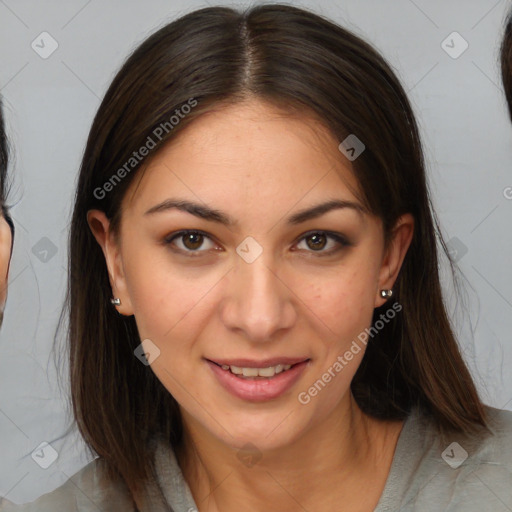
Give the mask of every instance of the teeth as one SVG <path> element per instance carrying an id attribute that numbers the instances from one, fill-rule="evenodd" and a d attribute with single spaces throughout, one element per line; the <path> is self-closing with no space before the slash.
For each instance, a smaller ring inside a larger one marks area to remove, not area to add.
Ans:
<path id="1" fill-rule="evenodd" d="M 267 368 L 264 368 L 257 370 L 258 375 L 262 377 L 273 377 L 276 373 L 276 367 L 271 367 Z M 245 376 L 245 371 L 244 374 Z"/>
<path id="2" fill-rule="evenodd" d="M 287 364 L 279 364 L 273 367 L 261 368 L 245 368 L 234 366 L 222 365 L 222 369 L 226 370 L 230 370 L 233 374 L 248 378 L 253 377 L 272 377 L 275 375 L 287 370 L 291 368 L 291 365 Z"/>

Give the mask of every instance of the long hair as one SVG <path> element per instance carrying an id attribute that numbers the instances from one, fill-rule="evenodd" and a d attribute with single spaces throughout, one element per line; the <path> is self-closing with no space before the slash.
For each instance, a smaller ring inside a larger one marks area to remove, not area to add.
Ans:
<path id="1" fill-rule="evenodd" d="M 6 136 L 2 102 L 0 98 L 0 214 L 5 218 L 9 225 L 13 236 L 14 236 L 14 225 L 10 216 L 7 205 L 8 184 L 7 173 L 9 158 L 9 150 L 7 136 Z"/>
<path id="2" fill-rule="evenodd" d="M 500 50 L 500 61 L 502 81 L 504 86 L 505 97 L 507 102 L 509 115 L 512 120 L 512 13 L 510 13 L 507 19 L 503 38 Z"/>
<path id="3" fill-rule="evenodd" d="M 119 226 L 120 206 L 128 187 L 153 155 L 199 116 L 223 104 L 234 104 L 252 96 L 287 110 L 319 118 L 340 142 L 354 133 L 367 148 L 352 164 L 368 209 L 382 220 L 387 240 L 398 217 L 409 211 L 415 218 L 415 233 L 393 291 L 403 310 L 367 344 L 367 351 L 350 387 L 363 412 L 380 419 L 404 419 L 413 406 L 418 406 L 441 427 L 466 433 L 486 424 L 485 411 L 460 352 L 443 301 L 438 268 L 437 241 L 447 253 L 431 206 L 418 128 L 407 96 L 391 68 L 375 49 L 355 35 L 318 15 L 287 5 L 263 5 L 241 12 L 223 6 L 195 11 L 161 28 L 135 49 L 115 76 L 95 116 L 82 160 L 69 238 L 69 361 L 73 414 L 87 446 L 106 461 L 112 475 L 121 475 L 134 495 L 153 472 L 149 448 L 151 438 L 160 434 L 175 448 L 183 440 L 179 405 L 154 374 L 133 355 L 140 341 L 134 318 L 119 315 L 109 302 L 111 292 L 104 255 L 87 225 L 86 211 L 97 208 L 105 212 L 115 233 Z M 151 154 L 139 162 L 134 154 L 151 140 Z"/>

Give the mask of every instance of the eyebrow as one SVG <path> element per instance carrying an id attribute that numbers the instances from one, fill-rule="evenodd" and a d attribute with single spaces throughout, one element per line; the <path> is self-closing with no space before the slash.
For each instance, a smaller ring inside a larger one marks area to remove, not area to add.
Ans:
<path id="1" fill-rule="evenodd" d="M 229 227 L 236 226 L 238 223 L 227 214 L 219 210 L 203 205 L 186 200 L 172 199 L 167 199 L 147 210 L 144 215 L 149 215 L 174 209 L 186 212 L 205 220 L 219 223 Z M 350 201 L 336 199 L 328 201 L 300 211 L 294 214 L 287 219 L 288 224 L 295 225 L 317 218 L 333 210 L 340 209 L 353 209 L 361 215 L 365 213 L 366 209 L 360 204 Z"/>

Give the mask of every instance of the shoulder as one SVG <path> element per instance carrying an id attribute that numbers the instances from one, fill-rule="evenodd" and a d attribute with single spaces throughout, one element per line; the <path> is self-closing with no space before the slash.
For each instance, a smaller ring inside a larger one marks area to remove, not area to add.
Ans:
<path id="1" fill-rule="evenodd" d="M 128 512 L 135 512 L 135 508 L 124 483 L 120 481 L 113 482 L 107 479 L 103 459 L 95 459 L 55 490 L 41 496 L 33 502 L 17 505 L 12 503 L 5 499 L 0 498 L 0 512 L 82 512 L 104 510 L 121 510 Z"/>
<path id="2" fill-rule="evenodd" d="M 496 435 L 500 437 L 504 436 L 504 437 L 509 439 L 512 434 L 512 411 L 499 409 L 487 406 L 485 408 L 489 416 L 491 427 L 496 430 Z"/>
<path id="3" fill-rule="evenodd" d="M 438 448 L 445 448 L 441 454 L 443 461 L 450 460 L 454 452 L 456 458 L 459 450 L 461 460 L 456 459 L 452 464 L 447 464 L 452 470 L 454 466 L 464 467 L 468 471 L 480 471 L 489 466 L 505 468 L 512 471 L 512 411 L 503 410 L 487 406 L 485 408 L 487 416 L 489 431 L 483 429 L 478 433 L 473 434 L 447 433 L 440 435 L 438 439 L 441 444 Z M 509 478 L 512 478 L 512 473 L 508 474 Z M 445 447 L 448 442 L 451 443 Z"/>
<path id="4" fill-rule="evenodd" d="M 402 511 L 420 511 L 435 510 L 454 511 L 463 510 L 468 512 L 484 510 L 503 511 L 512 510 L 512 412 L 485 406 L 488 417 L 489 432 L 483 429 L 477 434 L 450 432 L 440 433 L 430 418 L 417 413 L 411 417 L 400 446 L 399 454 L 402 469 L 407 469 L 406 473 L 396 481 L 401 481 Z"/>

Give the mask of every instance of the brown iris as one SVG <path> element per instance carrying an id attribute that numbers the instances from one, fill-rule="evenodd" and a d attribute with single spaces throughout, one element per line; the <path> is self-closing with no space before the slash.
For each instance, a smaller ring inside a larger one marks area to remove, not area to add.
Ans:
<path id="1" fill-rule="evenodd" d="M 325 234 L 320 233 L 316 233 L 307 237 L 306 240 L 307 245 L 312 249 L 316 250 L 324 248 L 327 242 L 327 238 Z M 309 242 L 312 241 L 312 243 Z"/>
<path id="2" fill-rule="evenodd" d="M 191 250 L 194 250 L 200 248 L 203 243 L 204 239 L 204 235 L 203 235 L 199 233 L 188 233 L 188 234 L 182 236 L 184 246 Z"/>

